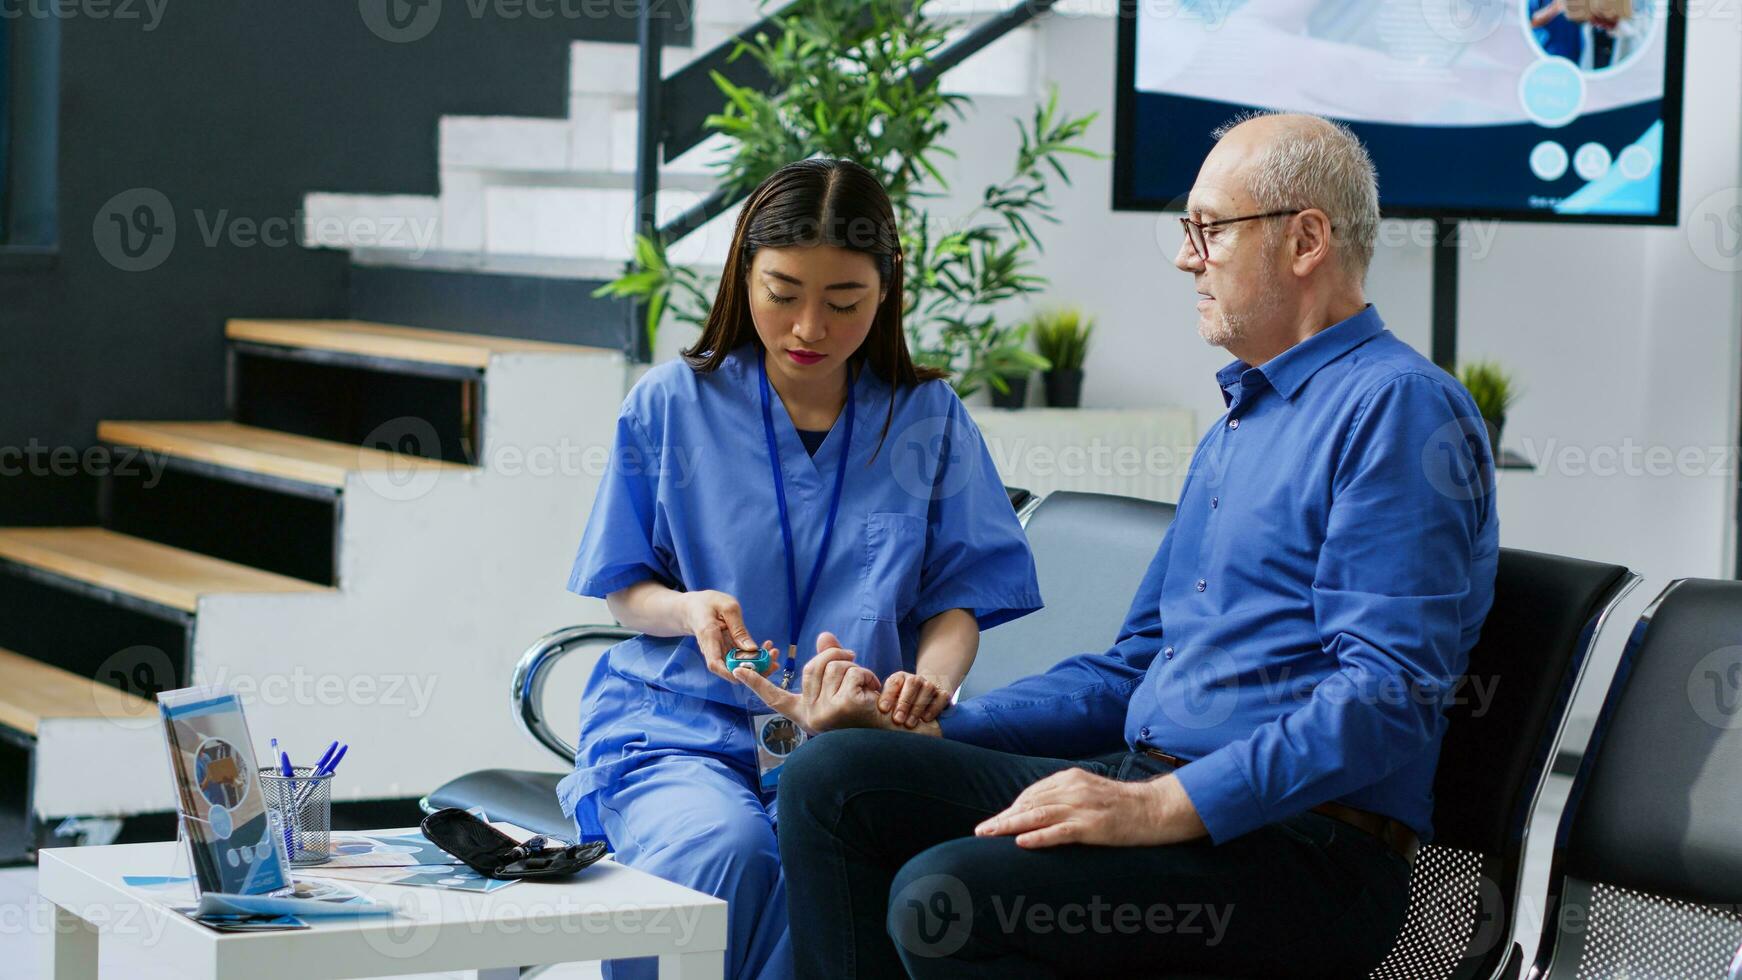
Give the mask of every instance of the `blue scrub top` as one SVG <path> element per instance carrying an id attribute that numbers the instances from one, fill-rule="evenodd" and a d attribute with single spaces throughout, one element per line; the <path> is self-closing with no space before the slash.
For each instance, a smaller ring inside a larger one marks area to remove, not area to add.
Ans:
<path id="1" fill-rule="evenodd" d="M 835 532 L 799 642 L 799 668 L 814 655 L 816 635 L 829 630 L 879 677 L 914 668 L 920 625 L 948 609 L 969 608 L 984 630 L 1042 607 L 1032 555 L 981 435 L 947 382 L 931 381 L 894 390 L 881 379 L 863 368 L 852 386 L 857 413 L 852 447 L 845 447 L 845 425 L 835 424 L 812 456 L 776 395 L 772 414 L 791 516 L 800 588 L 815 562 L 841 452 L 850 452 Z M 679 359 L 656 366 L 632 389 L 621 409 L 609 469 L 604 475 L 568 581 L 569 590 L 597 598 L 650 578 L 680 591 L 717 590 L 737 597 L 755 642 L 771 640 L 784 652 L 790 628 L 781 534 L 761 410 L 757 361 L 762 349 L 753 343 L 734 350 L 714 373 L 699 374 Z M 708 672 L 694 638 L 641 636 L 616 644 L 594 672 L 584 699 L 577 769 L 560 788 L 565 811 L 647 758 L 674 751 L 708 753 L 755 772 L 746 712 L 767 710 L 749 689 Z"/>

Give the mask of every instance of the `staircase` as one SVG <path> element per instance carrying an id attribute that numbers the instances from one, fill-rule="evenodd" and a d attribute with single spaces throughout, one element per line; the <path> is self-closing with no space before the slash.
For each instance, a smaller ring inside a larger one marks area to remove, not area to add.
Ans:
<path id="1" fill-rule="evenodd" d="M 441 190 L 437 196 L 312 193 L 305 200 L 305 241 L 317 246 L 349 249 L 361 263 L 613 278 L 631 256 L 635 225 L 633 182 L 637 144 L 636 86 L 638 53 L 634 46 L 578 40 L 571 47 L 569 116 L 562 119 L 458 116 L 441 119 L 437 138 Z M 1016 97 L 1019 112 L 1032 105 L 1039 70 L 1037 24 L 1016 29 L 942 78 L 943 89 L 985 100 Z M 723 45 L 785 0 L 773 0 L 763 9 L 753 0 L 694 0 L 693 40 L 689 46 L 670 46 L 662 60 L 667 77 Z M 725 138 L 714 135 L 661 167 L 656 215 L 662 224 L 701 200 L 714 186 L 712 166 L 730 150 Z M 735 207 L 674 244 L 670 253 L 674 262 L 716 268 L 726 255 L 737 214 Z M 1009 0 L 932 0 L 930 12 L 950 24 L 956 38 L 1011 4 Z M 422 241 L 410 230 L 436 228 L 432 241 Z M 368 235 L 347 237 L 343 229 L 365 229 Z"/>
<path id="2" fill-rule="evenodd" d="M 24 820 L 34 841 L 59 817 L 123 816 L 170 810 L 174 801 L 153 694 L 190 683 L 226 683 L 243 695 L 256 740 L 278 737 L 294 754 L 315 755 L 333 738 L 353 745 L 336 779 L 335 800 L 415 797 L 459 771 L 502 764 L 549 765 L 515 730 L 503 698 L 517 645 L 556 627 L 598 615 L 561 587 L 610 442 L 628 368 L 620 351 L 356 322 L 233 320 L 226 327 L 231 418 L 220 421 L 103 421 L 97 435 L 124 462 L 102 485 L 99 527 L 0 529 L 0 731 L 33 761 Z"/>

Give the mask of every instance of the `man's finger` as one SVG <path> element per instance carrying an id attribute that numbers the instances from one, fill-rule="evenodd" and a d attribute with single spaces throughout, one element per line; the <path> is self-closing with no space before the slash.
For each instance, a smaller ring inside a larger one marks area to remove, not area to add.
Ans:
<path id="1" fill-rule="evenodd" d="M 792 720 L 801 723 L 805 720 L 799 717 L 800 700 L 798 696 L 775 685 L 748 666 L 741 666 L 731 675 L 755 692 L 769 707 Z"/>
<path id="2" fill-rule="evenodd" d="M 825 672 L 835 663 L 850 663 L 853 655 L 846 650 L 832 649 L 815 657 L 804 669 L 801 684 L 801 693 L 806 703 L 813 703 L 833 690 L 825 678 Z"/>
<path id="3" fill-rule="evenodd" d="M 816 652 L 820 654 L 829 650 L 840 646 L 840 642 L 834 633 L 828 631 L 824 631 L 819 633 L 816 639 Z"/>
<path id="4" fill-rule="evenodd" d="M 818 693 L 818 697 L 832 698 L 840 689 L 842 681 L 847 675 L 849 668 L 853 666 L 849 660 L 837 657 L 824 665 L 820 689 Z"/>
<path id="5" fill-rule="evenodd" d="M 1068 818 L 1072 812 L 1071 808 L 1057 804 L 1017 811 L 1007 811 L 986 820 L 975 828 L 976 836 L 1005 836 L 1038 830 Z"/>
<path id="6" fill-rule="evenodd" d="M 1026 849 L 1035 849 L 1056 846 L 1078 842 L 1084 839 L 1086 832 L 1084 825 L 1075 820 L 1065 820 L 1036 830 L 1018 834 L 1014 840 L 1017 845 Z"/>

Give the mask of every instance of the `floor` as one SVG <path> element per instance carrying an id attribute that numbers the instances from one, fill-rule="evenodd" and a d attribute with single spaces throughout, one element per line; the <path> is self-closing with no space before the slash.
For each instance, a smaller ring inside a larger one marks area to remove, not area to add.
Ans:
<path id="1" fill-rule="evenodd" d="M 34 980 L 39 976 L 47 915 L 41 899 L 35 895 L 35 868 L 26 867 L 0 870 L 0 980 Z M 1532 824 L 1526 871 L 1525 895 L 1516 935 L 1524 947 L 1527 964 L 1533 955 L 1542 922 L 1542 911 L 1548 871 L 1548 855 L 1558 817 L 1570 785 L 1570 778 L 1557 776 L 1550 781 Z M 104 976 L 143 980 L 180 980 L 173 972 L 157 967 L 145 957 L 124 948 L 105 948 L 101 958 Z M 540 975 L 548 980 L 590 980 L 599 976 L 596 963 L 559 966 Z M 434 974 L 427 977 L 462 977 L 470 974 Z"/>

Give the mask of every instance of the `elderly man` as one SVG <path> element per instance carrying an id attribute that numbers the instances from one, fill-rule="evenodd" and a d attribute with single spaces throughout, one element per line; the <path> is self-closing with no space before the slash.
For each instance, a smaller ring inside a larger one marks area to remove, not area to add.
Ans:
<path id="1" fill-rule="evenodd" d="M 1263 114 L 1222 131 L 1192 190 L 1177 267 L 1195 277 L 1201 336 L 1238 358 L 1216 375 L 1229 409 L 1201 440 L 1173 522 L 1135 596 L 1115 645 L 957 706 L 918 731 L 832 731 L 796 752 L 782 779 L 780 836 L 799 972 L 806 977 L 1036 977 L 1066 974 L 1364 977 L 1386 954 L 1404 918 L 1410 862 L 1430 827 L 1444 702 L 1491 605 L 1497 550 L 1491 458 L 1472 399 L 1449 377 L 1387 331 L 1362 293 L 1378 217 L 1376 177 L 1366 152 L 1348 130 L 1314 117 Z M 872 676 L 834 649 L 813 661 L 798 695 L 782 693 L 746 669 L 739 676 L 807 729 L 894 728 Z"/>

